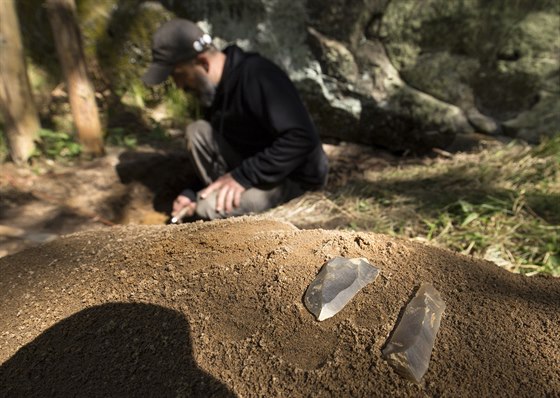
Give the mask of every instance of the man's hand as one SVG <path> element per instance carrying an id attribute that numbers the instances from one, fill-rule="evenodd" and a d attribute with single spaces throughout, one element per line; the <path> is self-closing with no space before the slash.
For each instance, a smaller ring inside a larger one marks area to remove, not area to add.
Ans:
<path id="1" fill-rule="evenodd" d="M 219 178 L 200 192 L 201 198 L 205 199 L 211 192 L 217 191 L 216 200 L 216 211 L 220 212 L 224 211 L 228 213 L 232 211 L 234 207 L 238 207 L 240 204 L 241 195 L 246 189 L 233 178 L 229 172 Z"/>
<path id="2" fill-rule="evenodd" d="M 180 222 L 183 218 L 192 216 L 196 208 L 196 202 L 192 201 L 190 198 L 185 195 L 181 194 L 175 199 L 173 203 L 172 218 L 171 222 L 176 223 Z"/>

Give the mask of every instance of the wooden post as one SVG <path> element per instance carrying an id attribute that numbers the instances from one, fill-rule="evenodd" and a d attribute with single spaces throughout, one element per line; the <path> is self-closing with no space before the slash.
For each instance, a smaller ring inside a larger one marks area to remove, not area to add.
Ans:
<path id="1" fill-rule="evenodd" d="M 0 0 L 0 110 L 3 116 L 7 139 L 11 157 L 14 162 L 18 164 L 24 163 L 31 155 L 35 147 L 35 141 L 38 137 L 40 126 L 38 114 L 32 94 L 28 78 L 18 19 L 15 7 L 14 0 Z"/>
<path id="2" fill-rule="evenodd" d="M 96 156 L 104 154 L 102 130 L 97 105 L 95 99 L 95 92 L 87 74 L 81 34 L 77 20 L 76 8 L 74 0 L 47 0 L 46 3 L 49 20 L 51 25 L 58 56 L 65 78 L 74 122 L 78 135 L 79 141 L 82 145 L 84 153 Z"/>

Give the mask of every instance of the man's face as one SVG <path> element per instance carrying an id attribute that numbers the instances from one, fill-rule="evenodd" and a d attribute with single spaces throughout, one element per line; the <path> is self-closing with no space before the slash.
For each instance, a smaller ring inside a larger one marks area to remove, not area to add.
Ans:
<path id="1" fill-rule="evenodd" d="M 203 65 L 195 60 L 176 65 L 171 75 L 177 87 L 178 87 L 186 91 L 193 91 L 204 106 L 211 106 L 215 96 L 216 88 L 211 82 L 207 76 L 207 72 Z"/>

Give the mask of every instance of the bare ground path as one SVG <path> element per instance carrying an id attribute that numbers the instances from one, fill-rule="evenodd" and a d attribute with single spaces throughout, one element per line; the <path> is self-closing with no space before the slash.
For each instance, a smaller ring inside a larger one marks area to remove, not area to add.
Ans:
<path id="1" fill-rule="evenodd" d="M 104 228 L 119 224 L 166 224 L 171 207 L 171 202 L 180 191 L 196 182 L 196 178 L 185 153 L 179 150 L 159 149 L 146 146 L 132 150 L 110 147 L 106 156 L 92 161 L 55 162 L 37 159 L 32 167 L 18 167 L 11 163 L 2 163 L 0 175 L 0 257 L 52 240 L 61 235 L 73 232 Z M 325 145 L 331 161 L 331 182 L 342 182 L 361 170 L 385 167 L 398 159 L 385 151 L 368 149 L 357 145 L 334 146 Z M 334 227 L 341 221 L 336 218 L 325 218 L 321 208 L 316 203 L 299 217 L 290 208 L 279 210 L 278 217 L 289 216 L 292 223 L 301 219 L 310 226 Z M 311 195 L 309 200 L 317 202 L 317 198 Z"/>

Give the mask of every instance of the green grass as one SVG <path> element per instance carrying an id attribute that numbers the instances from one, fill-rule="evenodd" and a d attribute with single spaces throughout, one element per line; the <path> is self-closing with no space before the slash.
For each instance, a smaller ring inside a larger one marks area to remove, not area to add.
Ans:
<path id="1" fill-rule="evenodd" d="M 82 148 L 80 144 L 75 141 L 73 136 L 65 132 L 59 131 L 55 131 L 48 129 L 41 129 L 39 132 L 39 136 L 40 140 L 37 142 L 37 146 L 35 150 L 34 157 L 39 157 L 43 156 L 52 159 L 58 160 L 76 158 L 82 153 Z"/>
<path id="2" fill-rule="evenodd" d="M 138 136 L 129 132 L 125 128 L 119 127 L 115 127 L 108 130 L 107 135 L 105 138 L 105 143 L 109 145 L 122 147 L 130 149 L 135 149 L 138 145 Z"/>
<path id="3" fill-rule="evenodd" d="M 410 238 L 466 254 L 489 259 L 511 271 L 527 274 L 545 273 L 560 276 L 560 136 L 535 147 L 514 143 L 501 147 L 487 149 L 475 154 L 459 154 L 450 159 L 441 159 L 365 172 L 362 178 L 330 190 L 329 198 L 353 220 L 345 228 L 383 233 Z"/>
<path id="4" fill-rule="evenodd" d="M 153 145 L 157 143 L 162 143 L 164 144 L 170 142 L 170 137 L 164 128 L 156 123 L 155 122 L 153 128 L 146 132 L 139 134 L 132 129 L 128 129 L 121 127 L 114 127 L 109 129 L 105 138 L 105 144 L 111 146 L 115 146 L 130 149 L 136 149 L 138 146 L 147 144 L 149 145 Z"/>

